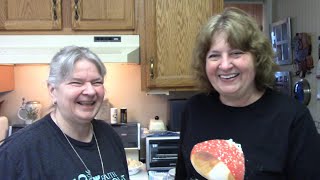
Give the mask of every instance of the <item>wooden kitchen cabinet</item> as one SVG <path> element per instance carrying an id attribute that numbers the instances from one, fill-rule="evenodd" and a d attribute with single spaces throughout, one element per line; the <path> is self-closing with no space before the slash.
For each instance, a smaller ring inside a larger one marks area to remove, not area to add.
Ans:
<path id="1" fill-rule="evenodd" d="M 79 30 L 123 30 L 123 29 L 127 30 L 134 29 L 134 16 L 135 0 L 73 0 L 71 5 L 72 9 L 72 29 Z"/>
<path id="2" fill-rule="evenodd" d="M 0 30 L 54 30 L 61 29 L 61 0 L 0 0 Z"/>
<path id="3" fill-rule="evenodd" d="M 136 27 L 134 25 L 135 15 L 135 0 L 80 0 L 64 1 L 62 4 L 62 0 L 0 0 L 0 30 L 60 30 L 63 28 L 67 28 L 71 27 L 72 30 L 132 30 Z"/>
<path id="4" fill-rule="evenodd" d="M 261 29 L 262 31 L 263 29 L 263 4 L 255 3 L 251 3 L 253 4 L 246 2 L 242 3 L 230 2 L 225 2 L 224 4 L 224 8 L 231 7 L 235 7 L 241 9 L 253 17 L 257 22 Z"/>
<path id="5" fill-rule="evenodd" d="M 14 66 L 12 65 L 0 65 L 0 92 L 5 92 L 9 91 L 14 90 Z"/>
<path id="6" fill-rule="evenodd" d="M 146 57 L 142 63 L 142 89 L 146 90 L 159 89 L 185 90 L 193 88 L 195 84 L 190 67 L 194 43 L 201 26 L 214 14 L 223 11 L 223 0 L 203 0 L 199 1 L 191 0 L 147 0 L 145 3 L 145 35 L 146 33 L 145 39 Z"/>

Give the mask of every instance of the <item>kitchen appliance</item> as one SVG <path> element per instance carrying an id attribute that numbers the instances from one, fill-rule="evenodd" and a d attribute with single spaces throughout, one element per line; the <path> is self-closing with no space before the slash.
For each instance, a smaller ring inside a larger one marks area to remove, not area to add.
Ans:
<path id="1" fill-rule="evenodd" d="M 140 123 L 130 122 L 125 124 L 124 123 L 118 124 L 111 124 L 113 128 L 117 133 L 120 137 L 124 146 L 125 149 L 140 149 Z"/>
<path id="2" fill-rule="evenodd" d="M 115 124 L 111 124 L 113 128 L 117 133 L 120 137 L 124 147 L 127 159 L 139 160 L 140 146 L 140 123 L 131 122 L 124 124 L 125 123 Z"/>
<path id="3" fill-rule="evenodd" d="M 178 150 L 179 134 L 167 134 L 162 135 L 155 135 L 146 137 L 146 167 L 148 171 L 167 171 L 175 167 L 178 156 Z"/>
<path id="4" fill-rule="evenodd" d="M 169 105 L 168 111 L 169 113 L 168 118 L 169 116 L 168 125 L 168 130 L 173 131 L 180 131 L 180 126 L 182 113 L 184 109 L 185 105 L 187 101 L 187 99 L 170 99 L 168 102 L 168 107 Z"/>
<path id="5" fill-rule="evenodd" d="M 139 52 L 139 35 L 0 35 L 0 64 L 18 64 L 41 63 L 49 64 L 55 53 L 56 53 L 62 48 L 66 46 L 76 45 L 77 46 L 88 47 L 92 51 L 98 55 L 103 62 L 137 63 L 138 65 L 140 61 Z"/>
<path id="6" fill-rule="evenodd" d="M 30 124 L 34 121 L 40 119 L 41 108 L 42 106 L 39 101 L 27 101 L 26 103 L 24 97 L 23 99 L 22 105 L 19 109 L 17 115 L 21 120 L 25 121 L 26 124 Z"/>
<path id="7" fill-rule="evenodd" d="M 149 125 L 149 131 L 154 132 L 165 131 L 166 129 L 166 127 L 162 119 L 161 121 L 158 116 L 155 116 L 155 118 L 150 120 Z"/>

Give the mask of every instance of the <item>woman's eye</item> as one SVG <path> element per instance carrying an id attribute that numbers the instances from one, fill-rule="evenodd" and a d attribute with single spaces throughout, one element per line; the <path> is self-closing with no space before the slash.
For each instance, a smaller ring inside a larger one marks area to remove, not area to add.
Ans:
<path id="1" fill-rule="evenodd" d="M 235 51 L 230 53 L 231 56 L 236 58 L 239 57 L 245 53 L 242 51 Z"/>
<path id="2" fill-rule="evenodd" d="M 80 82 L 72 81 L 74 82 L 70 82 L 69 84 L 75 86 L 81 86 L 83 84 Z"/>
<path id="3" fill-rule="evenodd" d="M 208 59 L 213 60 L 218 58 L 220 56 L 217 54 L 210 54 L 209 56 L 208 54 Z"/>
<path id="4" fill-rule="evenodd" d="M 96 81 L 98 82 L 93 82 L 94 87 L 95 86 L 99 86 L 105 84 L 101 81 Z"/>

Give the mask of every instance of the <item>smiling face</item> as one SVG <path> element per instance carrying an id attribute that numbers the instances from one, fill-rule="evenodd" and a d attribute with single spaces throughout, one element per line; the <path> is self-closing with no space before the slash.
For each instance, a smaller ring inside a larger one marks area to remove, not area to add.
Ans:
<path id="1" fill-rule="evenodd" d="M 220 95 L 220 97 L 225 98 L 236 98 L 245 97 L 249 95 L 257 92 L 254 81 L 255 77 L 255 71 L 254 58 L 252 54 L 248 52 L 244 52 L 238 49 L 231 48 L 226 40 L 227 38 L 225 33 L 217 33 L 213 38 L 214 40 L 207 54 L 206 59 L 206 73 L 210 82 L 214 88 Z"/>
<path id="2" fill-rule="evenodd" d="M 62 82 L 58 87 L 49 86 L 50 93 L 53 99 L 57 103 L 56 108 L 56 115 L 66 121 L 77 123 L 86 123 L 90 122 L 94 118 L 98 111 L 101 105 L 104 98 L 105 90 L 103 85 L 104 79 L 100 74 L 96 66 L 91 62 L 85 59 L 80 59 L 75 63 L 73 71 L 67 79 Z"/>

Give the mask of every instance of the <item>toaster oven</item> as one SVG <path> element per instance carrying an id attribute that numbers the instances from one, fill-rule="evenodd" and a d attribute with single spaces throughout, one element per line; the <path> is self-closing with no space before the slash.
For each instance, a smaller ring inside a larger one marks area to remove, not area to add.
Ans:
<path id="1" fill-rule="evenodd" d="M 176 166 L 176 162 L 178 157 L 178 150 L 179 135 L 174 135 L 176 136 L 166 136 L 146 137 L 146 167 L 148 171 L 152 170 L 153 171 L 165 171 L 173 168 Z"/>

